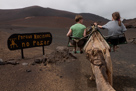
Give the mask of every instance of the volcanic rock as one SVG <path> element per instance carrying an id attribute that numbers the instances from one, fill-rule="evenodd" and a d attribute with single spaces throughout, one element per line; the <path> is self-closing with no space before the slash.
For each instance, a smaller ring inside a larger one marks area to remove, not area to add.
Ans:
<path id="1" fill-rule="evenodd" d="M 5 65 L 5 63 L 1 58 L 0 61 L 0 65 Z"/>
<path id="2" fill-rule="evenodd" d="M 64 62 L 68 60 L 75 59 L 77 59 L 73 54 L 69 53 L 69 51 L 68 47 L 62 46 L 58 46 L 55 51 L 51 53 L 48 57 L 47 62 L 50 63 L 55 63 L 59 61 L 60 62 Z"/>
<path id="3" fill-rule="evenodd" d="M 13 61 L 6 61 L 6 64 L 16 65 L 20 63 Z"/>

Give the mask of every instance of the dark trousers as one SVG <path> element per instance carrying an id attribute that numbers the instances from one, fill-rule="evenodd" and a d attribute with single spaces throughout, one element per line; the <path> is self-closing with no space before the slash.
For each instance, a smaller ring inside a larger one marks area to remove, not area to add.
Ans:
<path id="1" fill-rule="evenodd" d="M 78 46 L 79 48 L 83 48 L 87 41 L 87 39 L 83 39 L 79 40 L 76 44 L 76 41 L 75 40 L 71 40 L 71 44 L 75 47 Z"/>

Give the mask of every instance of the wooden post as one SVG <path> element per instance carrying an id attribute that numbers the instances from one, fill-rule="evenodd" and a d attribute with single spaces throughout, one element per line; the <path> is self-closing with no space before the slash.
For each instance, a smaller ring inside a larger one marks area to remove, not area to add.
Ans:
<path id="1" fill-rule="evenodd" d="M 23 47 L 21 50 L 22 59 L 24 59 Z"/>

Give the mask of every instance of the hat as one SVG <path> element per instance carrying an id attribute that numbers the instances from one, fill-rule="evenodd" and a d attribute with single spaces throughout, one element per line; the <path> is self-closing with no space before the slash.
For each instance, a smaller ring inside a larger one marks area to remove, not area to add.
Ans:
<path id="1" fill-rule="evenodd" d="M 76 15 L 75 20 L 76 21 L 80 21 L 78 20 L 82 19 L 84 18 L 80 15 Z"/>

